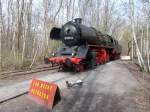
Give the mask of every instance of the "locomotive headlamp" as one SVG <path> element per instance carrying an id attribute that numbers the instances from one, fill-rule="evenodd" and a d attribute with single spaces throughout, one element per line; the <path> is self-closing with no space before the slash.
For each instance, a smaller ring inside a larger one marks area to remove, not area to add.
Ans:
<path id="1" fill-rule="evenodd" d="M 72 53 L 72 56 L 76 55 L 74 54 L 76 53 Z"/>
<path id="2" fill-rule="evenodd" d="M 55 53 L 53 51 L 52 56 L 55 56 Z"/>
<path id="3" fill-rule="evenodd" d="M 75 51 L 73 54 L 72 52 L 72 57 L 76 55 L 77 53 Z"/>

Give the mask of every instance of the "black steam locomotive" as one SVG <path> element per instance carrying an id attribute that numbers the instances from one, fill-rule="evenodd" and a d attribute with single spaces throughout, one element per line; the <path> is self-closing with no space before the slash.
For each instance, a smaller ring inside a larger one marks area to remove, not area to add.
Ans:
<path id="1" fill-rule="evenodd" d="M 45 61 L 54 64 L 59 64 L 60 69 L 64 70 L 68 70 L 69 69 L 77 71 L 77 72 L 82 71 L 86 68 L 89 68 L 94 67 L 100 64 L 103 64 L 111 60 L 119 59 L 121 52 L 121 46 L 117 43 L 119 42 L 110 36 L 105 34 L 103 34 L 92 27 L 88 27 L 82 24 L 82 19 L 80 18 L 78 18 L 73 21 L 70 21 L 63 25 L 62 28 L 55 28 L 57 27 L 52 28 L 51 32 L 50 33 L 50 38 L 55 40 L 59 40 L 63 42 L 64 45 L 55 52 L 52 57 L 46 58 Z"/>

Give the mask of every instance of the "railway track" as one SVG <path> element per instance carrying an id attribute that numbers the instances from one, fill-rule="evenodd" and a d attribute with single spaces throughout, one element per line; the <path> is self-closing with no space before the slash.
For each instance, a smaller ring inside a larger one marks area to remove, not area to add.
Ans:
<path id="1" fill-rule="evenodd" d="M 0 104 L 8 101 L 16 98 L 24 95 L 28 94 L 28 90 L 25 91 L 17 95 L 14 95 L 14 96 L 7 99 L 1 100 L 0 99 Z M 54 83 L 62 80 L 66 78 L 70 77 L 72 76 L 68 76 L 68 77 L 58 79 L 52 82 Z"/>
<path id="2" fill-rule="evenodd" d="M 58 66 L 45 66 L 47 67 L 43 67 L 35 68 L 31 70 L 25 70 L 27 71 L 23 70 L 17 71 L 8 72 L 0 74 L 0 79 L 5 79 L 9 77 L 16 76 L 18 76 L 30 74 L 34 73 L 41 72 L 45 71 L 58 69 Z"/>

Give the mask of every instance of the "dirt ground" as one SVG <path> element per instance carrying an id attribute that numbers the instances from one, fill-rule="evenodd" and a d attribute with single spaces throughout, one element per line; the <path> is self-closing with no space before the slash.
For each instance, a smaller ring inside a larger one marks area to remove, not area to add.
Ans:
<path id="1" fill-rule="evenodd" d="M 135 101 L 137 104 L 139 108 L 140 112 L 150 112 L 150 74 L 145 72 L 142 72 L 138 65 L 135 64 L 131 62 L 124 62 L 124 64 L 136 79 L 139 83 L 140 85 L 137 89 L 135 93 L 134 100 L 135 98 Z"/>
<path id="2" fill-rule="evenodd" d="M 148 103 L 150 99 L 149 97 L 145 97 L 146 93 L 141 92 L 145 90 L 146 89 L 140 89 L 144 87 L 143 86 L 143 85 L 140 81 L 140 80 L 144 82 L 149 83 L 147 80 L 147 82 L 140 79 L 141 76 L 137 70 L 138 70 L 136 66 L 132 65 L 129 63 L 125 63 L 121 61 L 114 61 L 100 66 L 95 69 L 85 72 L 83 72 L 89 76 L 87 78 L 83 80 L 83 86 L 81 87 L 75 87 L 68 89 L 66 89 L 62 90 L 63 97 L 62 98 L 61 102 L 60 102 L 53 108 L 52 112 L 150 112 L 148 109 L 150 105 L 148 105 Z M 25 95 L 9 101 L 8 101 L 4 103 L 0 104 L 0 112 L 51 112 L 51 111 L 40 105 L 28 99 L 27 95 Z M 133 73 L 134 69 L 137 73 Z"/>

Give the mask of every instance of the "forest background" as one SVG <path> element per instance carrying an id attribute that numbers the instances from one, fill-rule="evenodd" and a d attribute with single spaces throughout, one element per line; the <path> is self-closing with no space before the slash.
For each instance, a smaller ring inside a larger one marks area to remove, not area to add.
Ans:
<path id="1" fill-rule="evenodd" d="M 132 59 L 135 59 L 144 71 L 150 71 L 150 32 L 150 1 L 148 0 L 0 0 L 0 71 L 5 71 L 18 69 L 31 68 L 38 65 L 43 63 L 44 56 L 49 56 L 55 49 L 61 46 L 61 42 L 54 41 L 49 39 L 50 29 L 55 26 L 60 27 L 66 22 L 75 18 L 79 17 L 83 19 L 83 24 L 94 27 L 98 30 L 102 32 L 110 35 L 117 39 L 122 46 L 122 55 L 130 55 Z"/>

